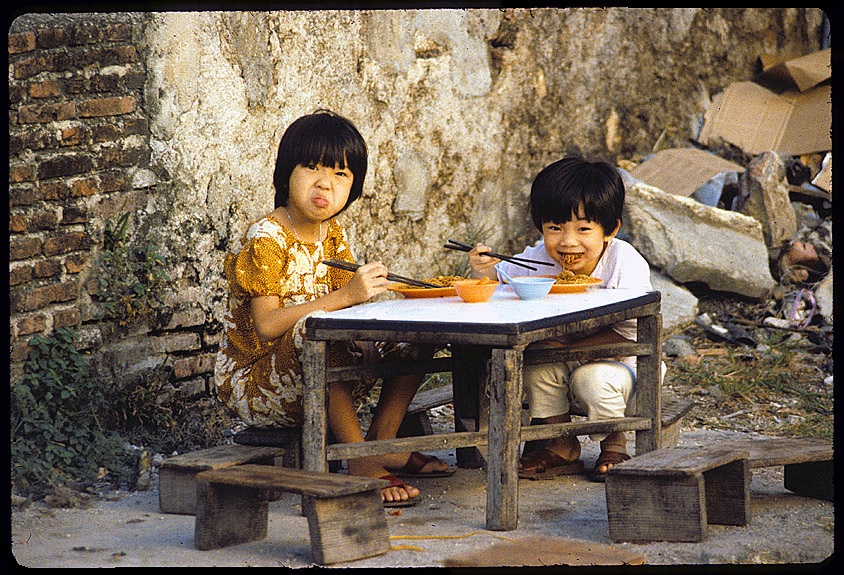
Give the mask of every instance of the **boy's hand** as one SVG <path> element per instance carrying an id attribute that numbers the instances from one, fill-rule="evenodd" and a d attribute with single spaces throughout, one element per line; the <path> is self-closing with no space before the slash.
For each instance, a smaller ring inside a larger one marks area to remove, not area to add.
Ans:
<path id="1" fill-rule="evenodd" d="M 500 260 L 496 258 L 483 254 L 490 251 L 491 248 L 479 242 L 468 254 L 469 263 L 472 269 L 474 277 L 478 279 L 485 277 L 492 279 L 497 279 L 497 273 L 494 267 Z"/>

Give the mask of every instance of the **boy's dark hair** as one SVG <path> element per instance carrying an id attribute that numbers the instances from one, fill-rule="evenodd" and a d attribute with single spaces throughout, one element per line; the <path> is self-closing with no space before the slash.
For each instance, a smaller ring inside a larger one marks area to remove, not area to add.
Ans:
<path id="1" fill-rule="evenodd" d="M 348 200 L 339 213 L 346 209 L 350 204 L 361 196 L 367 168 L 368 154 L 364 139 L 351 121 L 331 111 L 320 109 L 313 113 L 299 118 L 288 127 L 280 141 L 273 179 L 275 190 L 275 207 L 286 206 L 289 198 L 289 182 L 292 171 L 298 165 L 320 164 L 331 167 L 337 165 L 341 168 L 348 168 L 353 174 L 353 181 Z"/>
<path id="2" fill-rule="evenodd" d="M 622 210 L 625 197 L 625 190 L 622 178 L 617 169 L 605 162 L 600 161 L 590 162 L 578 156 L 570 156 L 550 164 L 537 175 L 532 184 L 530 198 L 530 211 L 533 223 L 540 232 L 544 223 L 549 222 L 561 224 L 570 221 L 581 205 L 583 209 L 583 216 L 589 220 L 599 223 L 603 228 L 605 233 L 611 233 L 622 218 Z"/>

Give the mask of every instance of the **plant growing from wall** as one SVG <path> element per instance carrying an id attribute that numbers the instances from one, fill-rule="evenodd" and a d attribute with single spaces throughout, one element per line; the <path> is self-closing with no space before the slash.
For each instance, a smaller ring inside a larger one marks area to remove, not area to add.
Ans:
<path id="1" fill-rule="evenodd" d="M 121 325 L 125 325 L 140 317 L 150 314 L 158 305 L 157 293 L 164 283 L 170 279 L 164 268 L 165 262 L 156 245 L 148 244 L 138 248 L 133 247 L 127 236 L 130 213 L 125 211 L 115 222 L 106 222 L 103 248 L 99 256 L 100 270 L 100 291 L 94 294 L 94 299 L 102 303 L 110 316 L 116 318 Z"/>
<path id="2" fill-rule="evenodd" d="M 101 426 L 98 415 L 109 409 L 94 378 L 89 377 L 88 359 L 75 348 L 76 332 L 66 326 L 47 336 L 36 335 L 29 341 L 30 349 L 22 380 L 12 388 L 11 415 L 11 483 L 33 487 L 59 486 L 70 481 L 85 482 L 101 479 L 107 471 L 114 479 L 124 474 L 121 458 L 122 439 L 117 435 L 106 432 Z"/>

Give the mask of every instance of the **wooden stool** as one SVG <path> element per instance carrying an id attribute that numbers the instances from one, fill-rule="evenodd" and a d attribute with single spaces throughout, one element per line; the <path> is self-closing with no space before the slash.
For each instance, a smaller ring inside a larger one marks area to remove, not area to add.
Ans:
<path id="1" fill-rule="evenodd" d="M 285 450 L 279 447 L 260 447 L 240 445 L 222 445 L 176 456 L 166 459 L 161 465 L 159 471 L 159 506 L 162 513 L 194 515 L 196 505 L 196 476 L 199 472 L 235 466 L 247 463 L 253 463 L 274 466 L 284 454 Z"/>
<path id="2" fill-rule="evenodd" d="M 404 419 L 397 433 L 397 437 L 410 437 L 434 434 L 428 411 L 432 409 L 453 402 L 452 385 L 446 385 L 418 392 L 409 406 Z"/>
<path id="3" fill-rule="evenodd" d="M 827 440 L 812 438 L 754 438 L 750 439 L 719 442 L 719 448 L 732 449 L 749 452 L 750 469 L 784 465 L 784 487 L 798 495 L 834 501 L 833 466 L 833 443 Z"/>
<path id="4" fill-rule="evenodd" d="M 303 495 L 303 507 L 308 521 L 312 552 L 316 562 L 323 565 L 360 559 L 385 553 L 390 549 L 386 518 L 379 489 L 389 485 L 389 481 L 326 473 L 319 473 L 281 467 L 247 464 L 199 473 L 196 477 L 196 502 L 195 547 L 203 551 L 263 539 L 267 536 L 268 514 L 268 493 L 277 490 Z"/>
<path id="5" fill-rule="evenodd" d="M 676 541 L 699 542 L 707 536 L 707 524 L 746 525 L 750 518 L 749 495 L 750 474 L 747 451 L 674 447 L 650 452 L 609 468 L 606 479 L 606 494 L 610 535 L 614 542 L 629 541 Z"/>

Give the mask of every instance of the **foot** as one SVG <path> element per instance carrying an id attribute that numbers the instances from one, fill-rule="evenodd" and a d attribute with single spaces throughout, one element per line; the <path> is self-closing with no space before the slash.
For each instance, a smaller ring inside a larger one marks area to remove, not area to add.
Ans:
<path id="1" fill-rule="evenodd" d="M 403 466 L 397 468 L 386 466 L 384 467 L 397 477 L 445 477 L 453 475 L 455 470 L 449 468 L 448 463 L 432 455 L 427 455 L 417 452 L 412 452 Z"/>
<path id="2" fill-rule="evenodd" d="M 602 451 L 596 461 L 591 479 L 594 481 L 601 482 L 605 481 L 608 470 L 615 465 L 622 463 L 630 459 L 629 454 L 611 451 Z"/>
<path id="3" fill-rule="evenodd" d="M 391 473 L 378 463 L 376 458 L 368 458 L 351 459 L 347 461 L 348 470 L 350 475 L 363 477 L 378 478 L 385 478 L 391 480 L 391 485 L 385 488 L 381 489 L 381 494 L 382 500 L 385 504 L 390 503 L 403 502 L 416 499 L 420 496 L 420 491 L 416 488 L 405 483 Z"/>
<path id="4" fill-rule="evenodd" d="M 519 466 L 519 477 L 527 479 L 544 479 L 551 478 L 561 475 L 577 474 L 583 471 L 583 462 L 578 459 L 580 453 L 572 460 L 564 458 L 559 454 L 546 447 L 534 451 L 524 456 L 521 460 Z"/>
<path id="5" fill-rule="evenodd" d="M 394 475 L 387 474 L 379 478 L 389 480 L 391 485 L 381 489 L 381 496 L 384 507 L 404 507 L 416 505 L 418 503 L 418 490 L 410 486 Z M 409 494 L 414 491 L 417 495 L 412 498 Z"/>

